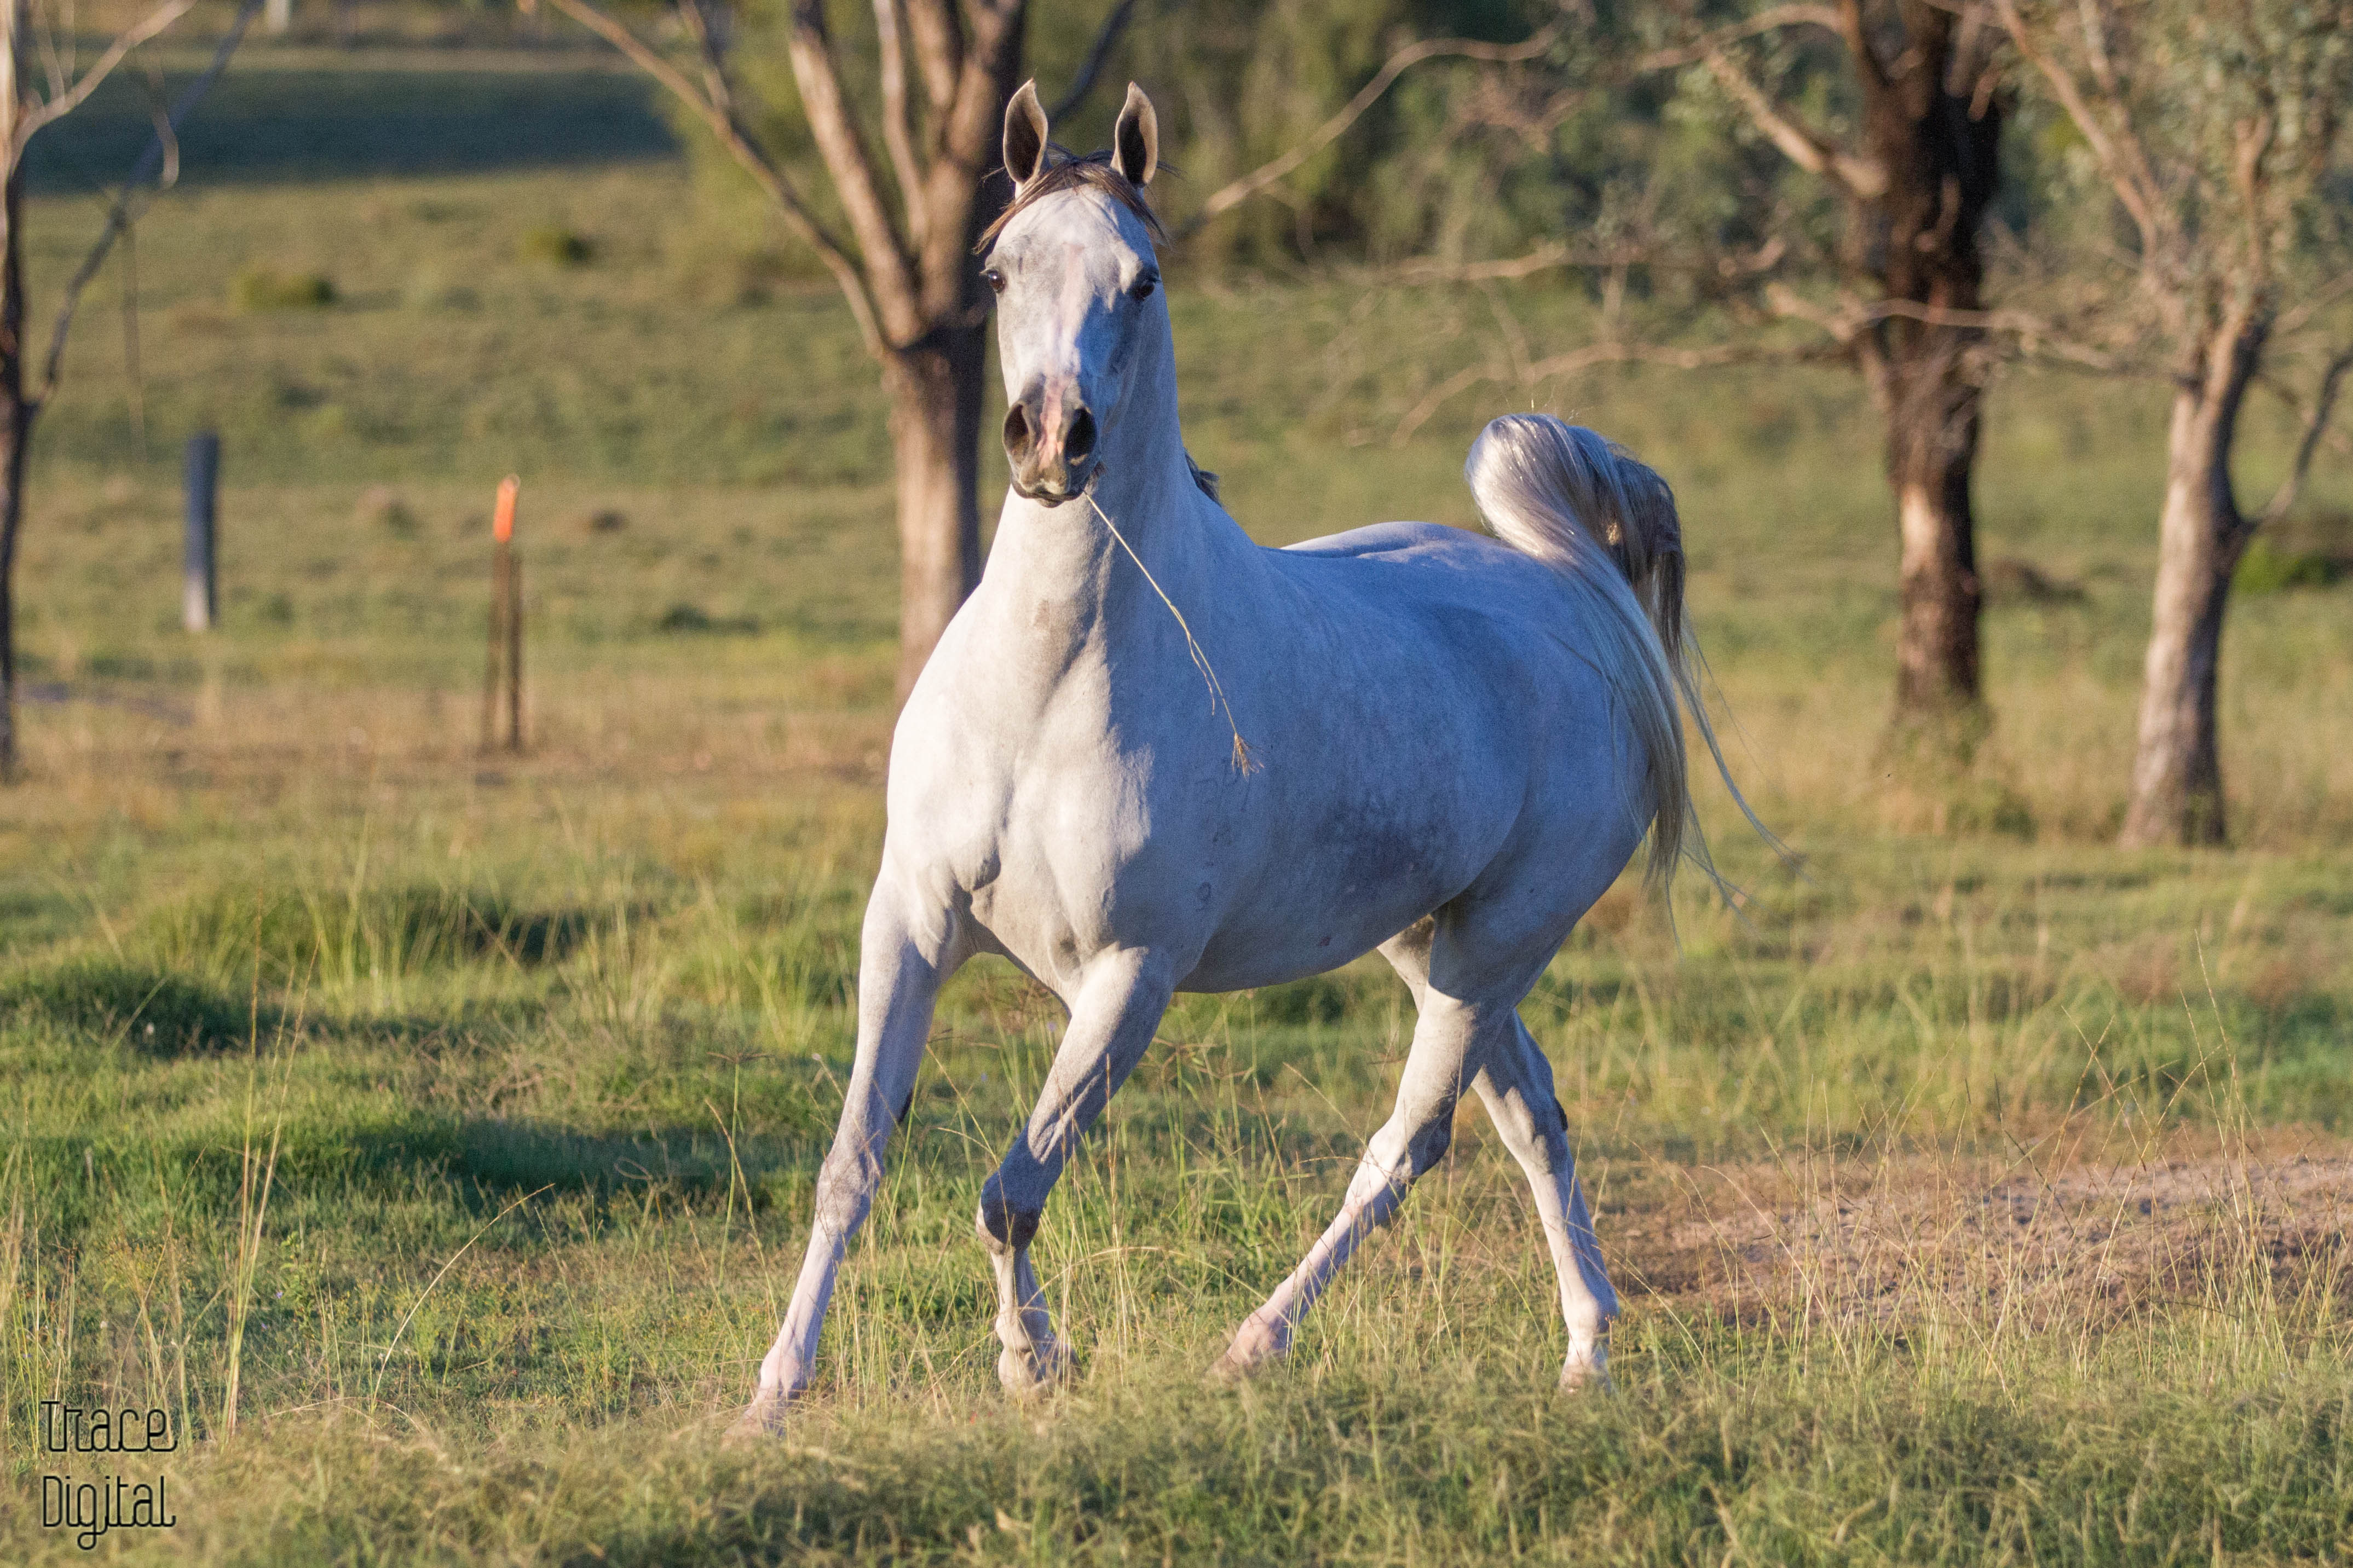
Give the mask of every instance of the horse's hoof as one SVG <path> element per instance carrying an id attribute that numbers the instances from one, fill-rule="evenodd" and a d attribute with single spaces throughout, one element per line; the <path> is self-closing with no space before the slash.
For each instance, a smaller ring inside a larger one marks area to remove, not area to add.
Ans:
<path id="1" fill-rule="evenodd" d="M 786 1396 L 764 1393 L 755 1398 L 723 1435 L 723 1442 L 731 1446 L 749 1445 L 781 1436 L 786 1429 L 787 1413 L 791 1401 Z"/>
<path id="2" fill-rule="evenodd" d="M 1288 1339 L 1252 1317 L 1239 1329 L 1226 1352 L 1212 1366 L 1209 1376 L 1221 1383 L 1234 1383 L 1263 1372 L 1281 1363 L 1288 1355 Z"/>
<path id="3" fill-rule="evenodd" d="M 1060 1341 L 1050 1336 L 1025 1352 L 1008 1347 L 1001 1351 L 997 1365 L 1000 1383 L 1007 1394 L 1017 1399 L 1037 1399 L 1076 1375 L 1075 1357 Z"/>
<path id="4" fill-rule="evenodd" d="M 1607 1394 L 1614 1391 L 1614 1384 L 1608 1371 L 1606 1352 L 1596 1350 L 1582 1356 L 1573 1353 L 1565 1364 L 1558 1384 L 1559 1391 L 1564 1394 Z"/>

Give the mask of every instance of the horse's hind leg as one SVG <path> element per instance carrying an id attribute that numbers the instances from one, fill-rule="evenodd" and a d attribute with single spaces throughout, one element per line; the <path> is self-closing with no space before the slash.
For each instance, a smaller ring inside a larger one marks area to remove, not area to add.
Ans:
<path id="1" fill-rule="evenodd" d="M 1424 980 L 1432 927 L 1425 921 L 1381 949 L 1413 984 L 1419 1014 L 1392 1115 L 1369 1141 L 1337 1215 L 1295 1269 L 1241 1326 L 1216 1370 L 1223 1375 L 1250 1372 L 1287 1354 L 1299 1322 L 1369 1232 L 1388 1220 L 1416 1179 L 1444 1155 L 1451 1141 L 1452 1117 L 1483 1026 L 1492 1028 L 1492 1012 L 1430 992 Z"/>
<path id="2" fill-rule="evenodd" d="M 861 934 L 857 1050 L 839 1123 L 816 1186 L 812 1232 L 798 1280 L 776 1340 L 762 1363 L 756 1394 L 731 1432 L 742 1435 L 779 1429 L 786 1408 L 809 1382 L 824 1316 L 849 1240 L 867 1215 L 881 1178 L 882 1156 L 892 1128 L 909 1109 L 939 986 L 967 954 L 955 919 L 944 910 L 917 909 L 910 896 L 892 884 L 886 874 L 870 899 Z"/>
<path id="3" fill-rule="evenodd" d="M 1065 1376 L 1071 1369 L 1071 1355 L 1052 1331 L 1048 1308 L 1029 1258 L 1029 1247 L 1041 1218 L 1043 1205 L 1075 1145 L 1148 1047 L 1174 990 L 1166 964 L 1143 952 L 1109 952 L 1092 965 L 1072 998 L 1071 1019 L 1044 1087 L 1022 1133 L 984 1188 L 976 1223 L 991 1258 L 1001 1302 L 995 1326 L 1003 1346 L 998 1363 L 1000 1382 L 1014 1395 L 1027 1395 Z"/>
<path id="4" fill-rule="evenodd" d="M 1514 1016 L 1511 1034 L 1488 1052 L 1473 1082 L 1493 1121 L 1531 1183 L 1539 1220 L 1556 1268 L 1569 1344 L 1560 1385 L 1569 1390 L 1593 1382 L 1607 1386 L 1607 1331 L 1619 1309 L 1577 1178 L 1567 1132 L 1567 1118 L 1556 1098 L 1550 1065 L 1523 1024 Z"/>
<path id="5" fill-rule="evenodd" d="M 1607 1331 L 1619 1311 L 1618 1299 L 1609 1279 L 1567 1137 L 1567 1117 L 1557 1100 L 1549 1062 L 1513 1008 L 1509 1035 L 1499 1029 L 1478 1062 L 1473 1082 L 1491 1120 L 1530 1182 L 1541 1226 L 1556 1268 L 1569 1344 L 1560 1385 L 1568 1390 L 1594 1382 L 1607 1385 Z M 1383 945 L 1381 952 L 1409 986 L 1419 1007 L 1425 1004 L 1434 922 L 1426 921 Z"/>
<path id="6" fill-rule="evenodd" d="M 1558 909 L 1528 916 L 1506 905 L 1451 909 L 1440 919 L 1420 922 L 1380 948 L 1411 989 L 1420 1016 L 1392 1119 L 1374 1137 L 1336 1218 L 1298 1268 L 1241 1327 L 1219 1371 L 1248 1372 L 1287 1352 L 1297 1323 L 1367 1232 L 1395 1212 L 1411 1181 L 1445 1152 L 1456 1099 L 1466 1076 L 1474 1082 L 1504 1138 L 1529 1176 L 1557 1268 L 1571 1343 L 1564 1387 L 1604 1376 L 1606 1325 L 1618 1310 L 1578 1185 L 1548 1065 L 1518 1018 L 1515 1006 L 1567 931 Z"/>

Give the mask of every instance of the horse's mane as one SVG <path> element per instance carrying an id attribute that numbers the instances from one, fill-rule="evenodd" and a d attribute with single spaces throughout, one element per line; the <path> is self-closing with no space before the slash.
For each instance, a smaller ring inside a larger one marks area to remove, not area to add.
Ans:
<path id="1" fill-rule="evenodd" d="M 1079 155 L 1059 146 L 1049 146 L 1049 166 L 1021 187 L 1003 212 L 984 230 L 975 247 L 976 252 L 986 252 L 1011 220 L 1029 206 L 1057 192 L 1085 188 L 1100 190 L 1127 208 L 1143 222 L 1155 245 L 1166 243 L 1166 235 L 1143 191 L 1113 165 L 1113 153 L 1109 149 Z"/>

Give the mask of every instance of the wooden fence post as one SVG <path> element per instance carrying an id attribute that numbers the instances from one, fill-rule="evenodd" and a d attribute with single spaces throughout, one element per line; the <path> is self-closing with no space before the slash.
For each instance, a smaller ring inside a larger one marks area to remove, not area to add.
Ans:
<path id="1" fill-rule="evenodd" d="M 484 752 L 495 748 L 502 673 L 508 721 L 507 749 L 519 753 L 523 748 L 522 696 L 522 621 L 519 563 L 512 548 L 519 490 L 519 478 L 511 474 L 500 483 L 493 520 L 493 565 L 480 743 Z"/>
<path id="2" fill-rule="evenodd" d="M 216 433 L 207 432 L 190 437 L 185 452 L 185 555 L 183 608 L 184 627 L 191 633 L 208 631 L 217 616 L 216 565 L 216 501 L 220 442 Z"/>

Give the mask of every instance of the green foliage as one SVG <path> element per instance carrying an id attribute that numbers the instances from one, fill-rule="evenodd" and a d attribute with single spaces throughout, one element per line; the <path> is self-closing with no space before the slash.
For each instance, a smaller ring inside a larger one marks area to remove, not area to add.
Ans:
<path id="1" fill-rule="evenodd" d="M 2330 548 L 2298 548 L 2293 543 L 2281 543 L 2258 532 L 2230 575 L 2232 593 L 2283 593 L 2290 588 L 2326 588 L 2353 574 L 2353 558 Z"/>
<path id="2" fill-rule="evenodd" d="M 586 266 L 596 256 L 596 245 L 588 237 L 572 229 L 557 225 L 541 225 L 526 230 L 518 244 L 518 254 L 525 259 L 565 268 Z"/>
<path id="3" fill-rule="evenodd" d="M 1181 214 L 1222 184 L 1295 146 L 1366 84 L 1393 50 L 1418 37 L 1458 37 L 1515 44 L 1553 16 L 1550 8 L 1513 0 L 1284 0 L 1275 5 L 1162 3 L 1142 5 L 1087 100 L 1053 127 L 1055 141 L 1080 152 L 1107 144 L 1124 79 L 1136 79 L 1155 96 L 1166 177 L 1154 193 L 1164 214 Z M 1278 263 L 1334 254 L 1387 259 L 1436 248 L 1451 255 L 1502 247 L 1553 232 L 1562 216 L 1564 160 L 1548 153 L 1532 160 L 1516 132 L 1471 111 L 1475 71 L 1443 60 L 1419 68 L 1357 121 L 1347 136 L 1318 152 L 1282 183 L 1282 199 L 1251 203 L 1214 225 L 1190 249 L 1210 262 Z M 761 141 L 839 232 L 839 211 L 801 114 L 782 38 L 789 8 L 767 3 L 745 8 L 733 61 L 757 108 L 753 120 Z M 1089 0 L 1041 0 L 1029 8 L 1029 66 L 1050 105 L 1076 74 L 1105 12 Z M 670 110 L 712 209 L 746 223 L 756 209 L 741 173 L 691 113 Z M 868 145 L 882 146 L 872 107 L 879 54 L 871 17 L 850 7 L 828 13 L 842 72 L 868 119 Z M 1595 134 L 1620 107 L 1613 100 L 1579 121 Z M 1597 51 L 1591 37 L 1581 36 L 1562 58 L 1588 61 Z M 813 258 L 793 253 L 788 266 L 802 277 L 821 278 Z"/>
<path id="4" fill-rule="evenodd" d="M 283 273 L 265 268 L 249 267 L 237 272 L 230 281 L 229 299 L 236 309 L 247 311 L 322 310 L 335 304 L 338 295 L 333 282 L 322 274 L 311 272 Z"/>
<path id="5" fill-rule="evenodd" d="M 2022 9 L 2029 24 L 2064 73 L 2116 83 L 2106 115 L 2128 114 L 2135 141 L 2116 154 L 2134 170 L 2142 220 L 2127 222 L 2102 161 L 2079 133 L 2051 131 L 2039 169 L 2052 195 L 2040 213 L 2067 284 L 2077 288 L 2100 278 L 2102 257 L 2147 258 L 2157 276 L 2210 319 L 2250 288 L 2276 293 L 2313 287 L 2339 272 L 2353 240 L 2353 220 L 2343 199 L 2345 107 L 2353 100 L 2353 7 L 2339 0 L 2255 0 L 2222 7 L 2179 0 L 2084 8 L 2042 0 Z M 2119 313 L 2147 307 L 2137 265 L 2108 268 Z"/>
<path id="6" fill-rule="evenodd" d="M 754 635 L 760 629 L 757 621 L 749 616 L 717 617 L 695 603 L 681 602 L 670 605 L 655 621 L 655 630 L 670 634 Z"/>

